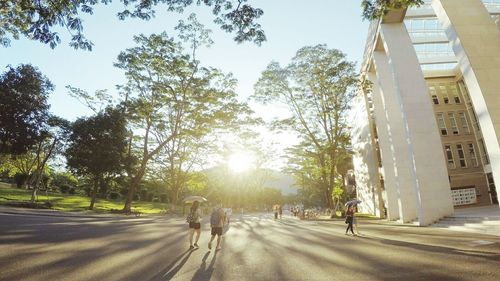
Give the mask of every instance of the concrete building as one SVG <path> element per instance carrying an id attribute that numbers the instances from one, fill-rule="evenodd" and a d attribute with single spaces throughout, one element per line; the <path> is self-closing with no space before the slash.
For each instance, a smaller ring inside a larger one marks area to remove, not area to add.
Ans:
<path id="1" fill-rule="evenodd" d="M 353 102 L 352 120 L 353 128 L 352 132 L 354 172 L 361 211 L 401 222 L 414 222 L 420 225 L 428 225 L 454 212 L 454 208 L 482 205 L 498 204 L 497 195 L 500 189 L 500 0 L 427 0 L 421 7 L 389 12 L 384 18 L 371 23 L 361 71 L 362 78 L 371 82 L 371 89 L 359 94 Z"/>

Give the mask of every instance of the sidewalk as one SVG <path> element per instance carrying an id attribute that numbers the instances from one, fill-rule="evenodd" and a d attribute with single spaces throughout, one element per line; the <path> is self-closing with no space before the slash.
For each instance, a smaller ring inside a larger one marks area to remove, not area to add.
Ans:
<path id="1" fill-rule="evenodd" d="M 494 205 L 492 206 L 488 206 L 474 207 L 455 209 L 453 216 L 442 218 L 437 222 L 428 226 L 422 227 L 423 228 L 439 228 L 462 232 L 467 232 L 490 235 L 496 236 L 500 236 L 500 210 L 499 206 Z M 357 219 L 363 223 L 378 224 L 392 226 L 413 227 L 420 228 L 417 222 L 404 223 L 397 221 L 389 221 L 384 219 L 357 217 Z M 325 215 L 322 215 L 315 219 L 305 220 L 306 221 L 343 221 L 343 218 L 331 218 Z"/>

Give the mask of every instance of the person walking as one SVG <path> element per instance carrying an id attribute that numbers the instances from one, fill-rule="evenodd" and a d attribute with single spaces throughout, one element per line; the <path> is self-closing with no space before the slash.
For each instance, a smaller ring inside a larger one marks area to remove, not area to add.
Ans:
<path id="1" fill-rule="evenodd" d="M 279 205 L 279 217 L 281 220 L 282 216 L 283 210 L 281 205 Z"/>
<path id="2" fill-rule="evenodd" d="M 198 201 L 194 201 L 190 209 L 190 212 L 188 216 L 189 228 L 190 229 L 189 234 L 190 249 L 197 248 L 199 247 L 197 243 L 199 239 L 201 231 L 201 222 L 200 224 L 201 216 L 201 211 L 199 207 L 199 203 Z M 194 246 L 193 243 L 193 237 L 195 232 L 196 232 L 196 236 Z"/>
<path id="3" fill-rule="evenodd" d="M 347 226 L 346 230 L 345 235 L 348 235 L 349 228 L 353 236 L 355 236 L 356 235 L 353 230 L 353 224 L 354 210 L 353 206 L 348 206 L 348 209 L 346 213 L 346 218 L 345 223 L 349 225 Z"/>
<path id="4" fill-rule="evenodd" d="M 212 247 L 212 243 L 215 238 L 216 235 L 217 237 L 217 243 L 216 250 L 220 250 L 221 248 L 221 237 L 223 233 L 223 229 L 225 218 L 225 213 L 223 209 L 221 204 L 219 203 L 213 210 L 212 212 L 210 221 L 211 225 L 211 238 L 208 244 L 208 248 L 211 249 Z"/>
<path id="5" fill-rule="evenodd" d="M 353 224 L 355 231 L 356 235 L 360 235 L 358 224 L 358 220 L 355 214 L 359 211 L 358 210 L 357 203 L 355 206 L 354 204 L 353 211 Z"/>

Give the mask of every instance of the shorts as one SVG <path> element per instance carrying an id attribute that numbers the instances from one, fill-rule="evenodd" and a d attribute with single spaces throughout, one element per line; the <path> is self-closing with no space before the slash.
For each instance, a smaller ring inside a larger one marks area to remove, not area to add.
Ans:
<path id="1" fill-rule="evenodd" d="M 222 227 L 212 227 L 211 230 L 211 235 L 214 236 L 216 235 L 221 236 L 222 234 Z"/>
<path id="2" fill-rule="evenodd" d="M 190 222 L 189 224 L 189 228 L 199 229 L 201 228 L 201 224 L 200 223 Z"/>

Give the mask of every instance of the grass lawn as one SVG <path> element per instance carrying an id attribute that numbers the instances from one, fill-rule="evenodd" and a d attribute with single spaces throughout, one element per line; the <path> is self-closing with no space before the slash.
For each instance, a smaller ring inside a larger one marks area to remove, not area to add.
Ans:
<path id="1" fill-rule="evenodd" d="M 90 203 L 90 198 L 88 197 L 76 195 L 69 195 L 49 192 L 47 197 L 46 192 L 38 192 L 38 202 L 43 202 L 48 201 L 52 203 L 53 209 L 63 211 L 88 211 L 87 209 Z M 13 188 L 9 185 L 4 183 L 0 183 L 0 204 L 4 204 L 10 201 L 29 201 L 31 198 L 31 190 Z M 139 212 L 145 214 L 157 214 L 168 208 L 170 204 L 155 202 L 140 202 L 133 202 L 132 207 L 132 212 Z M 116 201 L 101 199 L 98 198 L 95 203 L 94 208 L 94 212 L 103 213 L 108 213 L 114 210 L 121 210 L 124 205 L 124 201 Z"/>
<path id="2" fill-rule="evenodd" d="M 380 218 L 371 214 L 363 213 L 355 213 L 355 216 L 359 218 L 368 219 L 376 219 L 374 220 L 380 219 Z"/>

